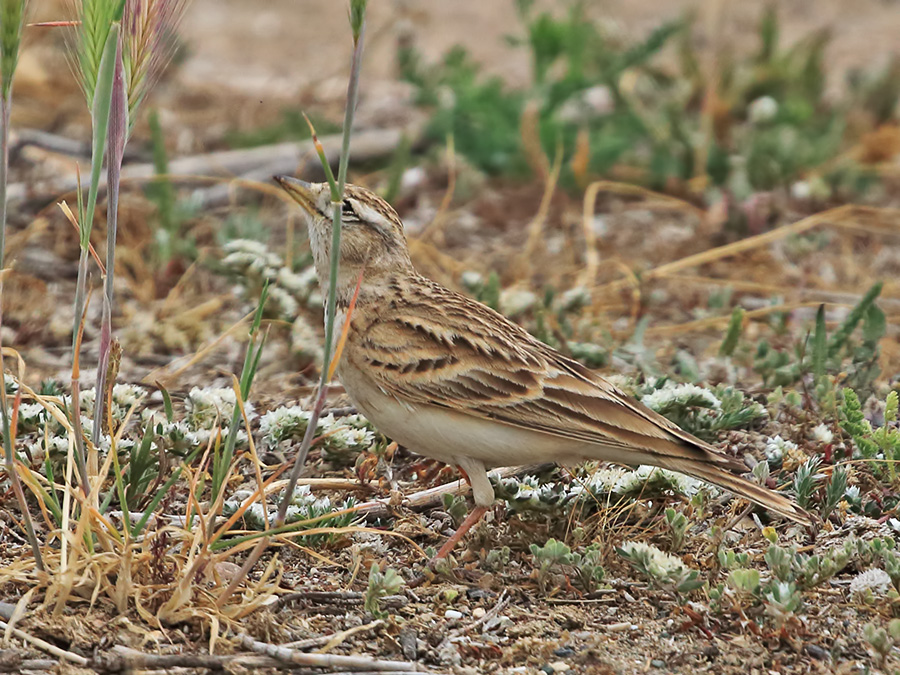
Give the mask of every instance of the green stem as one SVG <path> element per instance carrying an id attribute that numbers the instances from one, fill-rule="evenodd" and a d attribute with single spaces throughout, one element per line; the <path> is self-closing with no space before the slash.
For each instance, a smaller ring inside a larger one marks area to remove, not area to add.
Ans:
<path id="1" fill-rule="evenodd" d="M 108 152 L 107 163 L 107 234 L 106 273 L 102 306 L 102 318 L 98 367 L 97 371 L 93 434 L 92 439 L 95 446 L 99 446 L 106 407 L 107 380 L 112 339 L 111 330 L 111 318 L 114 295 L 114 277 L 120 180 L 128 123 L 127 100 L 121 44 L 117 50 L 109 116 L 107 148 Z"/>
<path id="2" fill-rule="evenodd" d="M 37 569 L 42 572 L 44 568 L 40 546 L 36 536 L 24 492 L 16 470 L 8 400 L 6 395 L 5 370 L 3 363 L 2 342 L 0 342 L 0 415 L 2 423 L 4 454 L 6 471 L 19 504 L 28 539 L 33 552 Z M 7 195 L 9 160 L 9 137 L 11 98 L 11 92 L 7 91 L 0 99 L 0 301 L 2 301 L 3 283 L 2 273 L 5 262 L 5 238 L 8 212 Z M 0 307 L 0 338 L 2 335 L 2 307 Z"/>
<path id="3" fill-rule="evenodd" d="M 337 186 L 332 185 L 332 240 L 328 296 L 326 306 L 326 321 L 323 366 L 318 392 L 303 440 L 299 449 L 276 516 L 276 526 L 283 526 L 286 514 L 313 440 L 319 417 L 323 409 L 328 392 L 328 376 L 334 343 L 334 332 L 341 232 L 341 207 L 349 161 L 350 140 L 358 97 L 365 30 L 365 3 L 362 3 L 362 13 L 358 33 L 354 33 L 354 44 L 344 121 L 341 153 L 339 163 Z M 328 176 L 330 169 L 323 158 L 323 164 Z"/>

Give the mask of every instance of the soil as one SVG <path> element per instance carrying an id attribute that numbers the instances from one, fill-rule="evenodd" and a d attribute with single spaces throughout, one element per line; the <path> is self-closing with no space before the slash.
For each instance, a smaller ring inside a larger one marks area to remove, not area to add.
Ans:
<path id="1" fill-rule="evenodd" d="M 780 632 L 755 630 L 737 613 L 714 614 L 701 604 L 652 587 L 613 552 L 621 534 L 664 543 L 658 511 L 579 523 L 609 545 L 603 560 L 608 588 L 595 595 L 578 592 L 566 578 L 544 593 L 536 582 L 528 544 L 551 537 L 571 538 L 574 525 L 562 517 L 531 520 L 498 509 L 459 552 L 455 574 L 403 592 L 383 624 L 345 639 L 332 653 L 417 660 L 435 672 L 557 673 L 851 673 L 875 666 L 861 634 L 865 622 L 883 619 L 880 607 L 850 602 L 846 576 L 808 596 L 804 619 Z M 283 109 L 304 107 L 337 121 L 342 109 L 350 47 L 344 3 L 331 0 L 194 0 L 182 29 L 187 54 L 154 94 L 173 156 L 222 149 L 226 132 L 255 129 L 277 121 Z M 245 345 L 238 332 L 215 341 L 254 307 L 236 284 L 200 266 L 151 269 L 146 256 L 152 241 L 148 200 L 136 189 L 123 199 L 121 297 L 116 329 L 125 350 L 119 381 L 167 384 L 179 402 L 193 386 L 231 386 L 231 373 L 240 371 Z M 685 350 L 701 361 L 714 354 L 727 320 L 696 326 L 709 313 L 710 297 L 729 281 L 757 283 L 763 300 L 776 291 L 821 291 L 836 303 L 850 304 L 877 278 L 888 277 L 886 313 L 897 317 L 896 236 L 861 229 L 828 231 L 828 250 L 805 258 L 790 240 L 687 271 L 721 283 L 714 288 L 686 279 L 660 279 L 645 286 L 648 346 L 665 359 Z M 231 621 L 216 653 L 240 649 L 230 636 L 238 629 L 273 645 L 351 629 L 374 620 L 351 592 L 364 592 L 368 564 L 387 561 L 411 581 L 422 569 L 421 546 L 440 545 L 452 519 L 437 506 L 418 513 L 399 505 L 393 518 L 368 524 L 405 533 L 416 545 L 377 534 L 346 535 L 319 560 L 300 548 L 280 548 L 276 568 L 284 575 L 282 589 L 300 594 L 296 600 Z M 580 199 L 560 194 L 554 199 L 545 232 L 546 254 L 539 265 L 518 259 L 540 201 L 540 186 L 498 180 L 479 183 L 465 199 L 458 199 L 438 236 L 415 249 L 416 264 L 439 280 L 458 285 L 461 270 L 498 271 L 504 284 L 572 286 L 584 262 L 580 257 Z M 359 126 L 393 126 L 412 120 L 407 88 L 395 81 L 397 35 L 410 32 L 427 58 L 434 60 L 459 43 L 489 70 L 516 85 L 529 80 L 528 54 L 505 44 L 504 37 L 520 30 L 511 0 L 394 1 L 371 2 Z M 26 379 L 36 385 L 44 376 L 68 381 L 76 243 L 74 232 L 47 195 L 37 196 L 12 215 L 15 273 L 4 283 L 4 341 L 20 351 L 28 366 Z M 779 3 L 785 42 L 822 28 L 835 34 L 827 55 L 831 88 L 839 90 L 849 70 L 900 57 L 900 9 L 889 0 L 795 0 Z M 51 607 L 29 614 L 17 625 L 28 633 L 89 657 L 121 643 L 151 653 L 206 654 L 210 639 L 208 622 L 151 627 L 134 612 L 120 617 L 107 598 L 91 606 L 83 599 L 55 617 Z M 648 269 L 722 244 L 693 213 L 610 199 L 599 204 L 605 231 L 598 285 L 620 279 L 622 269 Z M 18 80 L 14 124 L 86 141 L 89 118 L 62 56 L 63 37 L 46 29 L 31 29 Z M 628 34 L 641 35 L 660 22 L 694 10 L 702 28 L 698 40 L 710 58 L 721 49 L 754 50 L 755 25 L 766 2 L 599 0 L 587 3 L 590 14 Z M 274 321 L 256 389 L 259 410 L 308 399 L 315 373 L 292 352 L 287 328 Z M 621 287 L 604 299 L 604 312 L 594 328 L 616 338 L 634 328 L 637 291 Z M 429 222 L 442 198 L 446 179 L 437 170 L 416 195 L 404 194 L 398 206 L 409 222 Z M 220 230 L 237 205 L 229 204 L 198 217 L 190 232 L 205 260 L 220 258 Z M 285 225 L 297 216 L 280 200 L 262 196 L 253 207 L 278 247 L 303 236 Z M 409 494 L 427 486 L 416 480 L 417 459 L 400 450 L 395 459 L 396 484 L 376 476 L 367 496 Z M 13 166 L 14 182 L 71 170 L 71 156 L 30 150 Z M 0 495 L 0 559 L 10 565 L 27 550 L 9 511 L 14 497 Z M 728 533 L 730 546 L 754 551 L 754 564 L 762 569 L 760 530 L 746 517 Z M 712 577 L 715 556 L 704 536 L 690 536 L 681 556 Z M 83 380 L 91 382 L 98 353 L 97 301 L 88 314 Z M 796 527 L 782 536 L 818 551 L 846 535 L 842 529 L 815 543 Z M 0 652 L 0 664 L 44 657 L 20 642 Z M 790 329 L 798 329 L 816 312 L 813 301 L 785 312 Z M 492 569 L 485 556 L 505 545 L 513 550 L 510 564 Z M 38 2 L 36 21 L 57 18 L 65 2 Z M 141 159 L 147 159 L 148 126 L 141 121 L 132 144 Z M 895 340 L 884 349 L 885 372 L 897 372 L 900 352 Z M 724 526 L 735 515 L 724 503 L 714 503 L 710 520 Z M 0 588 L 0 598 L 14 603 L 25 588 L 9 581 Z M 881 532 L 882 524 L 866 521 L 855 525 L 860 534 Z M 93 240 L 102 256 L 105 232 L 101 223 Z M 326 475 L 354 480 L 357 470 L 348 468 Z M 748 447 L 759 445 L 759 434 L 738 440 Z M 497 621 L 478 623 L 479 617 L 496 610 Z M 322 314 L 309 310 L 310 324 L 319 325 Z M 341 407 L 347 400 L 337 395 L 328 405 Z M 324 468 L 314 454 L 311 474 Z M 190 358 L 212 344 L 206 358 Z M 270 556 L 253 571 L 257 579 Z M 338 594 L 322 601 L 320 590 Z M 772 335 L 769 326 L 749 328 Z"/>

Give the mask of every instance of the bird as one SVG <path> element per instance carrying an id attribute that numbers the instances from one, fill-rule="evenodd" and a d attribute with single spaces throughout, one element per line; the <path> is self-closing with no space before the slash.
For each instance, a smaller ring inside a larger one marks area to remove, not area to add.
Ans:
<path id="1" fill-rule="evenodd" d="M 412 452 L 458 467 L 471 485 L 475 506 L 434 558 L 445 558 L 494 503 L 495 495 L 487 472 L 490 468 L 548 462 L 568 464 L 594 460 L 630 465 L 650 465 L 686 474 L 738 495 L 778 515 L 807 526 L 814 524 L 811 515 L 781 494 L 739 476 L 748 468 L 740 461 L 686 431 L 633 398 L 584 365 L 552 348 L 486 305 L 420 275 L 413 266 L 402 220 L 387 202 L 367 188 L 348 184 L 340 201 L 341 223 L 333 344 L 337 343 L 349 321 L 336 373 L 353 404 L 382 433 Z M 274 178 L 303 211 L 309 230 L 309 241 L 319 282 L 325 297 L 330 287 L 334 203 L 328 183 L 310 183 L 286 175 Z"/>

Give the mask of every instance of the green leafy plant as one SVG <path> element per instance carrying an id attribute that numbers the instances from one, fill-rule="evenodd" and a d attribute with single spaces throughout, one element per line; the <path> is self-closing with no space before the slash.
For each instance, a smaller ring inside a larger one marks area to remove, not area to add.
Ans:
<path id="1" fill-rule="evenodd" d="M 872 623 L 867 623 L 863 629 L 863 637 L 875 653 L 882 669 L 886 666 L 887 658 L 896 646 L 900 645 L 900 619 L 892 619 L 888 624 L 887 629 L 879 627 Z"/>
<path id="2" fill-rule="evenodd" d="M 564 543 L 551 538 L 542 547 L 531 543 L 530 548 L 536 564 L 536 577 L 542 594 L 547 592 L 547 584 L 554 569 L 571 565 L 574 559 L 571 549 Z"/>
<path id="3" fill-rule="evenodd" d="M 163 267 L 176 257 L 182 257 L 189 260 L 196 256 L 196 246 L 194 241 L 181 236 L 181 227 L 198 213 L 198 205 L 195 200 L 179 199 L 169 173 L 169 160 L 162 128 L 158 112 L 154 110 L 149 115 L 149 125 L 151 133 L 152 154 L 155 176 L 153 181 L 146 186 L 145 193 L 156 206 L 156 228 L 154 232 L 155 253 L 154 257 L 157 265 Z"/>
<path id="4" fill-rule="evenodd" d="M 896 463 L 900 460 L 900 429 L 897 425 L 898 413 L 898 396 L 896 391 L 890 391 L 885 400 L 884 424 L 875 430 L 865 415 L 858 394 L 850 387 L 842 389 L 842 401 L 839 408 L 839 420 L 841 428 L 852 440 L 853 444 L 863 458 L 873 460 L 882 459 L 870 463 L 877 475 L 886 475 L 893 484 L 897 475 Z"/>
<path id="5" fill-rule="evenodd" d="M 402 577 L 391 567 L 386 567 L 382 573 L 378 563 L 373 563 L 369 571 L 368 584 L 364 596 L 364 609 L 377 618 L 385 618 L 388 614 L 380 609 L 380 602 L 384 597 L 397 594 L 405 583 Z"/>
<path id="6" fill-rule="evenodd" d="M 813 456 L 808 458 L 805 462 L 798 467 L 794 476 L 794 489 L 797 501 L 802 508 L 807 509 L 811 506 L 814 492 L 822 476 L 817 471 L 821 463 L 821 458 L 818 456 Z"/>
<path id="7" fill-rule="evenodd" d="M 532 543 L 530 548 L 535 564 L 535 577 L 542 593 L 547 593 L 549 585 L 558 575 L 570 572 L 577 586 L 585 592 L 592 592 L 601 583 L 605 576 L 605 571 L 600 563 L 602 554 L 601 548 L 597 543 L 587 547 L 583 553 L 575 553 L 564 543 L 551 538 L 542 547 Z"/>
<path id="8" fill-rule="evenodd" d="M 625 542 L 622 546 L 616 549 L 618 554 L 630 563 L 633 567 L 661 589 L 666 590 L 680 596 L 685 595 L 701 587 L 704 583 L 699 577 L 699 572 L 688 568 L 679 558 L 665 553 L 652 545 L 640 542 Z"/>
<path id="9" fill-rule="evenodd" d="M 688 518 L 682 513 L 676 512 L 674 508 L 668 507 L 665 512 L 665 522 L 669 533 L 671 544 L 671 552 L 678 552 L 683 546 L 688 524 Z"/>
<path id="10" fill-rule="evenodd" d="M 249 331 L 249 340 L 239 382 L 240 393 L 242 401 L 248 401 L 253 381 L 258 370 L 260 361 L 266 340 L 266 335 L 261 335 L 260 330 L 263 313 L 268 295 L 268 285 L 263 288 Z M 219 498 L 227 475 L 231 469 L 237 437 L 241 425 L 242 415 L 239 405 L 235 405 L 222 452 L 218 452 L 218 447 L 213 459 L 211 485 L 211 492 L 214 504 Z"/>
<path id="11" fill-rule="evenodd" d="M 874 304 L 882 289 L 882 283 L 877 283 L 868 290 L 835 331 L 828 336 L 825 325 L 824 308 L 820 307 L 817 316 L 815 332 L 811 341 L 804 340 L 796 342 L 790 351 L 775 349 L 765 340 L 758 344 L 754 360 L 754 369 L 768 386 L 775 387 L 792 385 L 806 375 L 813 375 L 818 383 L 822 384 L 826 375 L 835 375 L 841 372 L 846 372 L 846 382 L 857 389 L 868 389 L 879 374 L 877 359 L 879 352 L 878 344 L 886 329 L 884 313 Z M 862 323 L 860 339 L 853 340 L 854 333 Z"/>

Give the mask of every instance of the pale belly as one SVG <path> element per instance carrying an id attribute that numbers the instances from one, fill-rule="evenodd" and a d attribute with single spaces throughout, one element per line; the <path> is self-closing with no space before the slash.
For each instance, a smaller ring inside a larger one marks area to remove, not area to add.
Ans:
<path id="1" fill-rule="evenodd" d="M 480 461 L 486 467 L 510 466 L 551 461 L 564 463 L 575 462 L 589 457 L 621 462 L 621 451 L 602 447 L 459 413 L 437 406 L 403 404 L 382 391 L 370 380 L 351 367 L 342 367 L 339 372 L 344 387 L 360 412 L 370 420 L 381 432 L 412 451 L 449 464 L 460 464 L 460 458 L 470 458 Z"/>

